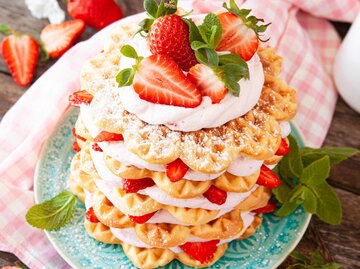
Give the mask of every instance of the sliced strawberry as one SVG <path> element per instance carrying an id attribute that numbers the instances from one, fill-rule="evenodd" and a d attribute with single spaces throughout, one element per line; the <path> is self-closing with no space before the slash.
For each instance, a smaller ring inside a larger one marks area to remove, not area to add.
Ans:
<path id="1" fill-rule="evenodd" d="M 134 77 L 134 82 L 133 86 L 135 91 L 141 99 L 154 103 L 192 108 L 196 107 L 201 104 L 202 98 L 200 93 L 192 82 L 188 80 L 178 65 L 169 57 L 161 55 L 153 55 L 142 60 Z"/>
<path id="2" fill-rule="evenodd" d="M 187 78 L 195 84 L 197 89 L 200 91 L 203 96 L 209 96 L 211 99 L 213 104 L 218 103 L 224 98 L 227 92 L 227 88 L 226 88 L 224 83 L 217 77 L 212 69 L 205 65 L 201 64 L 198 64 L 190 68 L 188 75 L 187 73 Z"/>
<path id="3" fill-rule="evenodd" d="M 92 146 L 92 148 L 94 151 L 103 152 L 103 151 L 97 143 L 93 143 Z"/>
<path id="4" fill-rule="evenodd" d="M 76 131 L 75 127 L 73 128 L 72 129 L 72 133 L 74 137 L 80 140 L 85 141 L 86 141 L 86 139 L 77 134 Z"/>
<path id="5" fill-rule="evenodd" d="M 283 139 L 282 138 L 281 143 L 276 153 L 274 154 L 280 156 L 284 156 L 290 152 L 290 149 L 286 140 L 287 139 Z"/>
<path id="6" fill-rule="evenodd" d="M 71 105 L 75 107 L 80 107 L 80 105 L 89 105 L 91 102 L 93 98 L 93 95 L 84 90 L 80 91 L 77 91 L 70 95 L 68 99 Z"/>
<path id="7" fill-rule="evenodd" d="M 123 138 L 122 134 L 112 133 L 104 131 L 103 131 L 97 135 L 94 140 L 96 142 L 113 141 L 122 141 L 123 139 Z"/>
<path id="8" fill-rule="evenodd" d="M 187 172 L 189 168 L 182 160 L 178 158 L 174 161 L 166 165 L 166 174 L 168 178 L 169 178 L 171 182 L 175 182 L 181 180 Z"/>
<path id="9" fill-rule="evenodd" d="M 134 193 L 138 192 L 138 191 L 146 188 L 155 185 L 154 181 L 150 178 L 143 178 L 141 179 L 134 179 L 136 180 L 128 179 L 123 179 L 123 189 L 124 189 L 126 193 Z"/>
<path id="10" fill-rule="evenodd" d="M 141 216 L 130 216 L 130 215 L 128 216 L 131 221 L 138 224 L 143 224 L 149 220 L 156 212 L 157 211 Z"/>
<path id="11" fill-rule="evenodd" d="M 72 145 L 74 151 L 76 152 L 80 152 L 81 150 L 81 149 L 77 142 L 75 141 Z"/>
<path id="12" fill-rule="evenodd" d="M 253 210 L 251 211 L 258 214 L 262 213 L 264 214 L 273 212 L 276 208 L 276 203 L 271 200 L 269 200 L 268 204 L 264 207 Z"/>
<path id="13" fill-rule="evenodd" d="M 188 242 L 180 246 L 181 249 L 185 252 L 192 258 L 199 261 L 199 262 L 203 264 L 211 262 L 217 249 L 217 244 L 221 241 L 217 240 L 211 240 L 213 241 L 203 242 Z"/>
<path id="14" fill-rule="evenodd" d="M 258 185 L 262 185 L 268 188 L 275 188 L 279 186 L 280 186 L 281 182 L 278 176 L 274 173 L 273 173 L 271 169 L 270 169 L 264 165 L 263 164 L 260 170 L 260 174 L 258 178 L 257 183 Z"/>
<path id="15" fill-rule="evenodd" d="M 86 215 L 86 219 L 91 222 L 94 223 L 98 223 L 99 221 L 97 217 L 94 212 L 93 207 L 91 207 L 87 210 Z"/>
<path id="16" fill-rule="evenodd" d="M 213 185 L 203 194 L 210 202 L 211 202 L 215 204 L 221 205 L 225 203 L 227 198 L 227 192 L 224 191 L 219 189 Z"/>
<path id="17" fill-rule="evenodd" d="M 84 21 L 80 20 L 73 20 L 57 24 L 49 24 L 43 29 L 41 33 L 40 38 L 43 43 L 45 49 L 48 53 L 50 57 L 54 58 L 58 58 L 66 52 L 73 44 L 76 40 L 82 33 L 85 29 L 85 25 Z"/>
<path id="18" fill-rule="evenodd" d="M 221 40 L 216 50 L 219 51 L 229 51 L 233 53 L 237 54 L 246 61 L 250 60 L 257 50 L 259 45 L 258 37 L 255 31 L 251 28 L 244 24 L 243 19 L 229 12 L 225 12 L 218 15 L 218 17 L 221 23 L 223 31 Z"/>
<path id="19" fill-rule="evenodd" d="M 29 84 L 32 80 L 39 55 L 39 47 L 36 41 L 31 37 L 27 35 L 12 34 L 4 38 L 1 44 L 1 53 L 3 57 L 5 62 L 8 66 L 11 74 L 16 83 L 20 86 L 23 87 Z"/>

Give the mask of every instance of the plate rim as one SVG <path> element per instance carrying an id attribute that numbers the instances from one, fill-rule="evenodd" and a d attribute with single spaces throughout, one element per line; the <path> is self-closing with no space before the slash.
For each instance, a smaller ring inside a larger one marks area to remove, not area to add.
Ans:
<path id="1" fill-rule="evenodd" d="M 36 165 L 34 175 L 34 196 L 35 204 L 39 204 L 40 194 L 40 187 L 39 172 L 41 164 L 44 162 L 44 158 L 42 158 L 50 142 L 50 139 L 57 130 L 60 125 L 64 119 L 66 115 L 71 113 L 72 109 L 67 109 L 53 131 L 49 136 L 42 146 L 40 151 L 39 158 Z M 289 255 L 297 246 L 303 237 L 309 225 L 312 215 L 311 213 L 305 212 L 304 224 L 302 228 L 293 242 L 290 248 L 276 261 L 272 267 L 269 267 L 269 269 L 274 269 L 278 267 Z M 43 231 L 50 242 L 52 246 L 57 252 L 69 265 L 75 269 L 81 269 L 78 264 L 74 263 L 63 251 L 48 231 L 44 230 Z M 305 146 L 307 144 L 305 139 L 298 126 L 294 121 L 290 121 L 290 124 L 293 126 Z"/>

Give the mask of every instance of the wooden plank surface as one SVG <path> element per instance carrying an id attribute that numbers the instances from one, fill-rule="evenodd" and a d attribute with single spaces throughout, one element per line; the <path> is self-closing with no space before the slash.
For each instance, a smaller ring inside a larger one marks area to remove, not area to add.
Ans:
<path id="1" fill-rule="evenodd" d="M 343 269 L 360 268 L 360 211 L 359 207 L 360 201 L 360 156 L 358 155 L 332 169 L 329 182 L 334 186 L 342 201 L 344 213 L 343 218 L 343 223 L 338 226 L 332 226 L 322 223 L 314 217 L 305 235 L 297 249 L 305 252 L 319 248 L 322 254 L 327 260 L 331 261 L 335 260 L 343 264 Z M 360 115 L 350 108 L 339 98 L 331 127 L 324 144 L 328 146 L 349 146 L 360 148 Z M 28 10 L 27 10 L 23 0 L 11 0 L 13 1 L 0 0 L 0 23 L 6 23 L 13 27 L 18 31 L 31 33 L 34 37 L 39 37 L 40 30 L 48 23 L 47 20 L 40 20 L 33 18 Z M 26 88 L 20 88 L 14 83 L 9 75 L 8 69 L 2 59 L 0 59 L 0 120 L 6 112 L 21 96 L 26 90 Z M 143 0 L 131 0 L 126 1 L 116 0 L 126 15 L 130 15 L 143 10 L 142 4 Z M 56 60 L 52 60 L 46 63 L 39 63 L 35 76 L 36 79 L 43 74 Z M 341 36 L 345 35 L 349 25 L 340 23 L 334 23 Z M 91 36 L 95 31 L 88 27 L 85 33 L 81 36 L 81 40 L 85 40 Z M 64 8 L 66 5 L 66 0 L 61 0 L 60 5 Z M 289 258 L 280 268 L 285 268 L 290 261 Z M 0 258 L 6 254 L 0 253 Z"/>

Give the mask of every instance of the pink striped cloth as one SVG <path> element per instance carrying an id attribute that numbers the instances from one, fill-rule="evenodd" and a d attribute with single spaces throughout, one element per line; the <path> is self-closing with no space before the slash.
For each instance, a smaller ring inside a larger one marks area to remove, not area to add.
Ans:
<path id="1" fill-rule="evenodd" d="M 140 14 L 123 19 L 110 26 L 93 36 L 90 40 L 80 43 L 71 49 L 38 80 L 6 114 L 0 124 L 0 250 L 12 252 L 31 268 L 69 268 L 47 241 L 43 232 L 32 228 L 26 224 L 24 216 L 28 208 L 33 205 L 33 195 L 32 191 L 34 171 L 41 147 L 62 115 L 67 106 L 67 96 L 73 91 L 79 88 L 79 73 L 84 62 L 102 50 L 104 37 L 117 26 L 139 21 L 144 15 Z M 267 36 L 271 37 L 268 44 L 275 47 L 284 58 L 283 77 L 298 91 L 299 103 L 299 112 L 295 120 L 305 137 L 307 145 L 317 147 L 322 145 L 331 121 L 337 96 L 331 77 L 332 65 L 340 40 L 332 26 L 326 19 L 352 22 L 360 10 L 360 6 L 358 0 L 305 0 L 301 1 L 291 0 L 254 0 L 245 2 L 241 0 L 237 2 L 246 8 L 251 8 L 256 15 L 272 23 L 267 32 Z M 180 6 L 190 9 L 192 4 L 195 11 L 199 13 L 219 10 L 223 1 L 215 0 L 209 1 L 199 0 L 187 1 L 180 1 Z"/>

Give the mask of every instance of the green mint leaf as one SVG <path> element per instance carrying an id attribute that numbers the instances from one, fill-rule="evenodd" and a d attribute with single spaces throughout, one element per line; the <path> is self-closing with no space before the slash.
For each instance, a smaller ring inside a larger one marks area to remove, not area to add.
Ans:
<path id="1" fill-rule="evenodd" d="M 138 32 L 139 32 L 143 31 L 147 33 L 150 29 L 154 21 L 154 19 L 147 18 L 143 20 L 139 23 L 140 29 Z"/>
<path id="2" fill-rule="evenodd" d="M 335 225 L 341 223 L 342 215 L 342 210 L 340 201 L 337 195 L 330 185 L 326 182 L 319 184 L 310 188 L 315 195 L 317 199 L 317 209 L 315 214 L 319 217 L 319 219 L 329 224 Z"/>
<path id="3" fill-rule="evenodd" d="M 227 77 L 222 76 L 222 80 L 224 83 L 229 92 L 233 94 L 234 96 L 238 97 L 240 93 L 240 86 L 238 82 L 233 80 L 227 79 L 225 78 Z"/>
<path id="4" fill-rule="evenodd" d="M 26 219 L 29 224 L 37 228 L 45 230 L 54 230 L 58 229 L 62 227 L 69 222 L 73 214 L 76 204 L 76 198 L 70 191 L 64 191 L 58 195 L 50 200 L 44 202 L 40 204 L 35 205 L 29 209 L 26 215 Z"/>
<path id="5" fill-rule="evenodd" d="M 228 79 L 232 80 L 238 83 L 240 80 L 241 79 L 245 77 L 249 77 L 249 71 L 247 63 L 244 64 L 246 65 L 241 64 L 229 63 L 223 66 L 224 73 L 227 78 Z"/>
<path id="6" fill-rule="evenodd" d="M 119 87 L 128 86 L 132 84 L 134 75 L 134 69 L 132 68 L 126 68 L 119 72 L 117 76 L 116 75 L 116 80 L 118 83 Z"/>
<path id="7" fill-rule="evenodd" d="M 208 60 L 205 52 L 204 49 L 199 49 L 201 50 L 196 50 L 195 53 L 196 59 L 201 63 L 208 66 Z"/>
<path id="8" fill-rule="evenodd" d="M 158 9 L 158 6 L 156 1 L 154 0 L 144 0 L 144 8 L 151 17 L 156 18 L 157 13 Z"/>
<path id="9" fill-rule="evenodd" d="M 189 37 L 190 43 L 194 42 L 195 41 L 199 41 L 204 43 L 204 41 L 201 36 L 198 28 L 192 20 L 184 18 L 182 18 L 187 24 L 189 28 Z"/>
<path id="10" fill-rule="evenodd" d="M 302 160 L 303 160 L 304 165 L 308 165 L 316 160 L 323 158 L 325 156 L 329 156 L 330 160 L 330 164 L 333 165 L 337 164 L 359 153 L 359 150 L 353 148 L 345 147 L 324 147 L 319 149 L 315 149 L 307 147 L 301 149 Z"/>
<path id="11" fill-rule="evenodd" d="M 313 162 L 309 165 L 303 169 L 303 172 L 299 178 L 300 182 L 308 186 L 314 186 L 318 185 L 322 183 L 329 177 L 330 171 L 330 161 L 328 156 L 324 156 L 324 157 L 320 159 Z"/>
<path id="12" fill-rule="evenodd" d="M 300 253 L 301 252 L 295 250 L 295 251 L 292 252 L 290 256 L 296 260 L 297 261 L 303 263 L 310 263 L 310 259 L 304 255 Z"/>
<path id="13" fill-rule="evenodd" d="M 224 65 L 230 63 L 238 64 L 239 65 L 243 66 L 243 67 L 248 69 L 248 65 L 247 64 L 239 55 L 235 54 L 226 54 L 224 55 L 220 55 L 219 58 L 220 65 Z"/>
<path id="14" fill-rule="evenodd" d="M 295 185 L 297 186 L 292 190 L 292 192 L 289 196 L 289 202 L 294 202 L 299 205 L 303 203 L 304 201 L 304 185 L 303 187 L 300 183 L 299 185 Z"/>
<path id="15" fill-rule="evenodd" d="M 204 19 L 203 23 L 198 28 L 201 36 L 204 41 L 214 49 L 216 48 L 219 43 L 221 39 L 222 33 L 222 27 L 220 21 L 216 15 L 212 13 L 209 13 Z"/>
<path id="16" fill-rule="evenodd" d="M 205 48 L 206 55 L 208 60 L 208 62 L 210 65 L 211 66 L 218 66 L 219 62 L 219 58 L 215 50 L 213 49 Z"/>
<path id="17" fill-rule="evenodd" d="M 299 178 L 303 171 L 303 166 L 301 157 L 299 147 L 296 140 L 290 135 L 288 138 L 290 145 L 291 152 L 284 156 L 279 165 L 280 174 L 283 179 L 288 179 Z"/>
<path id="18" fill-rule="evenodd" d="M 138 55 L 136 51 L 132 46 L 128 45 L 124 45 L 121 49 L 122 50 L 120 50 L 123 55 L 129 58 L 137 59 L 138 57 Z"/>
<path id="19" fill-rule="evenodd" d="M 14 32 L 13 31 L 7 24 L 0 24 L 0 34 L 6 35 L 4 36 L 10 35 Z"/>
<path id="20" fill-rule="evenodd" d="M 194 51 L 198 50 L 202 48 L 209 48 L 209 45 L 200 41 L 194 41 L 192 42 L 191 43 L 191 47 Z"/>
<path id="21" fill-rule="evenodd" d="M 313 214 L 316 212 L 317 208 L 317 199 L 315 195 L 312 191 L 312 190 L 305 186 L 303 186 L 304 190 L 303 189 L 304 199 L 303 204 L 302 204 L 305 210 L 310 213 Z"/>
<path id="22" fill-rule="evenodd" d="M 272 189 L 272 192 L 277 200 L 281 203 L 283 204 L 284 203 L 287 201 L 292 190 L 292 186 L 290 185 L 288 181 L 284 180 L 282 180 L 281 184 L 279 187 L 275 188 Z"/>
<path id="23" fill-rule="evenodd" d="M 295 211 L 298 206 L 299 205 L 295 202 L 285 202 L 281 207 L 281 208 L 276 211 L 275 214 L 276 215 L 280 217 L 287 216 Z"/>

